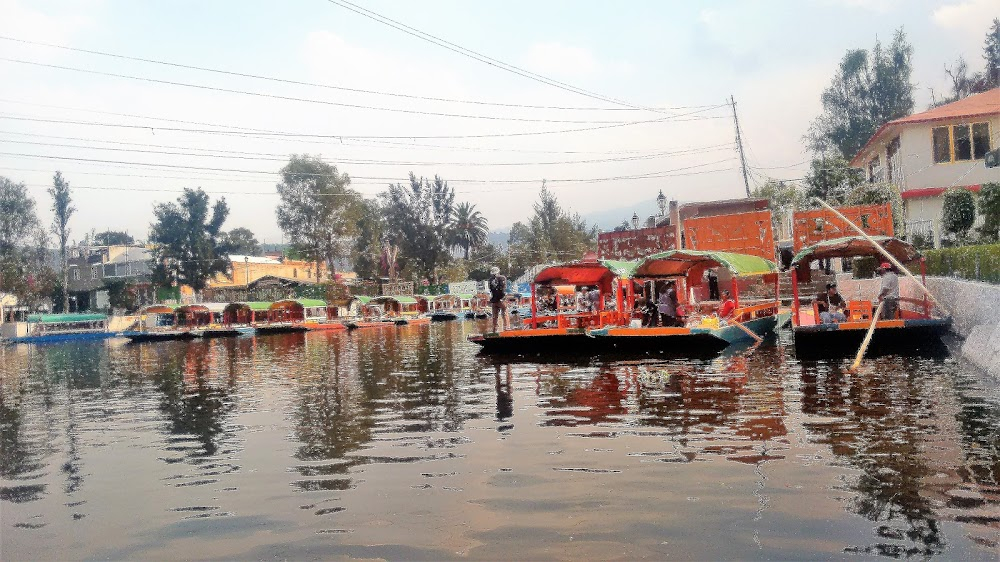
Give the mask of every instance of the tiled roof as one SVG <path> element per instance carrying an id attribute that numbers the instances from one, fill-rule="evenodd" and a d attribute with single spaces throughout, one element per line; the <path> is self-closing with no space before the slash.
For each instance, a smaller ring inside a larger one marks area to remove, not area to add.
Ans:
<path id="1" fill-rule="evenodd" d="M 881 126 L 867 143 L 855 156 L 850 163 L 855 167 L 863 158 L 869 148 L 887 131 L 897 126 L 938 121 L 966 119 L 1000 114 L 1000 88 L 996 88 L 972 96 L 919 113 L 914 114 L 891 121 Z"/>
<path id="2" fill-rule="evenodd" d="M 901 192 L 901 197 L 904 199 L 912 199 L 934 197 L 942 194 L 950 188 L 940 187 L 930 187 L 928 188 L 919 188 L 906 190 Z M 960 188 L 975 192 L 980 192 L 981 186 L 977 184 L 973 185 L 955 186 L 955 188 Z"/>

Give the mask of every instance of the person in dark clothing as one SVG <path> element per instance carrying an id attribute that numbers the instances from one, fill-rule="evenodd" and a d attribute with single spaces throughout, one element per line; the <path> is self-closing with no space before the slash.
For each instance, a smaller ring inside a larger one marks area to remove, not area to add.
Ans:
<path id="1" fill-rule="evenodd" d="M 488 283 L 488 287 L 490 294 L 490 301 L 492 308 L 492 323 L 493 333 L 497 332 L 499 318 L 502 313 L 503 319 L 503 330 L 509 330 L 509 321 L 505 299 L 507 280 L 505 276 L 501 275 L 498 267 L 492 267 L 490 273 L 490 277 Z"/>
<path id="2" fill-rule="evenodd" d="M 718 275 L 714 270 L 710 269 L 707 272 L 708 279 L 709 293 L 709 300 L 719 300 L 720 296 L 719 288 Z"/>
<path id="3" fill-rule="evenodd" d="M 820 322 L 826 324 L 846 321 L 847 318 L 843 311 L 847 305 L 839 293 L 835 283 L 828 283 L 826 286 L 826 291 L 817 295 L 816 300 L 817 306 L 820 316 Z"/>
<path id="4" fill-rule="evenodd" d="M 661 325 L 665 327 L 672 327 L 680 325 L 677 315 L 677 310 L 678 302 L 676 294 L 675 285 L 674 281 L 668 281 L 662 288 L 657 300 L 657 310 L 659 314 Z"/>

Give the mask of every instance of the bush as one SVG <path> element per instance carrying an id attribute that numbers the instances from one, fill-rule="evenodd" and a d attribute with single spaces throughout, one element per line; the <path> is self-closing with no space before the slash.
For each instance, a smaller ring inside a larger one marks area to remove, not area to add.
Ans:
<path id="1" fill-rule="evenodd" d="M 928 275 L 953 276 L 992 283 L 1000 283 L 1000 244 L 967 246 L 925 251 Z"/>
<path id="2" fill-rule="evenodd" d="M 983 185 L 979 194 L 979 203 L 980 211 L 984 219 L 983 225 L 978 229 L 980 233 L 981 238 L 984 243 L 995 243 L 1000 240 L 1000 183 L 988 183 Z"/>
<path id="3" fill-rule="evenodd" d="M 975 202 L 971 191 L 961 188 L 947 190 L 944 198 L 942 224 L 944 231 L 957 237 L 960 242 L 964 242 L 969 231 L 972 227 L 975 219 Z"/>

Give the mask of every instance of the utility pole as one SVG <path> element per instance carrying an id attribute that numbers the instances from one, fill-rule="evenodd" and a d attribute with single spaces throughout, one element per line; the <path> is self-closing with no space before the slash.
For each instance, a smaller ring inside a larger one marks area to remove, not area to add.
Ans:
<path id="1" fill-rule="evenodd" d="M 736 110 L 736 103 L 734 98 L 731 94 L 731 104 L 733 111 L 734 122 L 736 137 L 736 142 L 740 158 L 747 199 L 751 196 L 751 192 L 749 186 L 748 172 L 741 136 L 740 128 Z"/>

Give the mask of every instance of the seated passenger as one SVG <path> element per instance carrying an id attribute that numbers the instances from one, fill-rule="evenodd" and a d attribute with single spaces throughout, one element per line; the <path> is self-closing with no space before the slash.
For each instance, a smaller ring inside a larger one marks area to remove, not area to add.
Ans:
<path id="1" fill-rule="evenodd" d="M 847 305 L 837 290 L 837 283 L 828 283 L 826 286 L 827 291 L 816 296 L 816 301 L 818 310 L 820 314 L 820 322 L 824 324 L 847 321 L 847 318 L 843 311 Z"/>
<path id="2" fill-rule="evenodd" d="M 728 290 L 724 290 L 722 293 L 722 301 L 718 310 L 718 315 L 720 319 L 726 319 L 732 315 L 736 308 L 736 304 Z"/>

